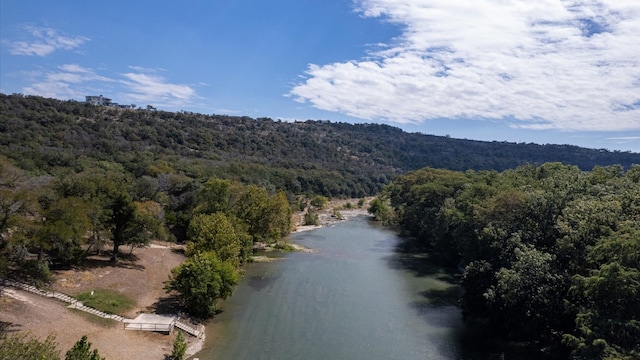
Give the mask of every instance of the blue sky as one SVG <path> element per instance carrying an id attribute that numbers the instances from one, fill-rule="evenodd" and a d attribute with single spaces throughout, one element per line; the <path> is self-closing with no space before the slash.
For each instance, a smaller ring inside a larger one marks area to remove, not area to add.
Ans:
<path id="1" fill-rule="evenodd" d="M 110 2 L 5 0 L 0 3 L 0 92 L 32 94 L 63 99 L 84 100 L 85 95 L 104 95 L 121 104 L 152 105 L 161 109 L 291 120 L 317 119 L 352 122 L 376 122 L 397 126 L 408 131 L 470 139 L 579 145 L 594 148 L 640 152 L 640 1 L 634 0 L 472 0 L 356 0 L 114 1 Z"/>

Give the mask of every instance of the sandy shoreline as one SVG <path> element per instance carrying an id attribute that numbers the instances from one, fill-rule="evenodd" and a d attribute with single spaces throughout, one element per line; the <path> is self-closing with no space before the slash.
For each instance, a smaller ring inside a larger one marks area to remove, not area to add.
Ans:
<path id="1" fill-rule="evenodd" d="M 346 209 L 338 210 L 343 218 L 341 219 L 332 216 L 333 214 L 333 208 L 332 208 L 318 212 L 318 217 L 319 225 L 302 225 L 301 221 L 295 227 L 292 233 L 314 230 L 320 228 L 334 224 L 339 222 L 344 221 L 356 216 L 365 216 L 369 215 L 366 208 L 362 207 L 364 208 Z M 299 214 L 299 217 L 302 218 L 304 214 Z"/>

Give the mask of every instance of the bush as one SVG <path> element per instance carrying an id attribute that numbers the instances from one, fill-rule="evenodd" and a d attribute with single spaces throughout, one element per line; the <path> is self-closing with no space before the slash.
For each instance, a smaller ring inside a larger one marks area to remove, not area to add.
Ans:
<path id="1" fill-rule="evenodd" d="M 85 334 L 72 348 L 67 351 L 65 356 L 65 360 L 105 360 L 105 358 L 100 356 L 97 349 L 91 350 L 91 342 L 88 342 L 87 336 Z"/>
<path id="2" fill-rule="evenodd" d="M 328 198 L 320 195 L 316 195 L 311 201 L 310 204 L 315 207 L 319 209 L 322 209 L 328 202 Z"/>
<path id="3" fill-rule="evenodd" d="M 187 347 L 187 343 L 182 332 L 180 331 L 179 330 L 174 341 L 173 346 L 172 352 L 169 358 L 172 360 L 183 360 L 186 352 Z"/>
<path id="4" fill-rule="evenodd" d="M 52 282 L 54 278 L 51 272 L 47 263 L 43 261 L 33 260 L 26 260 L 20 267 L 19 271 L 26 276 L 33 282 L 36 287 L 42 287 Z"/>
<path id="5" fill-rule="evenodd" d="M 319 218 L 317 214 L 316 213 L 308 212 L 304 215 L 304 225 L 313 225 L 315 226 L 319 225 Z"/>

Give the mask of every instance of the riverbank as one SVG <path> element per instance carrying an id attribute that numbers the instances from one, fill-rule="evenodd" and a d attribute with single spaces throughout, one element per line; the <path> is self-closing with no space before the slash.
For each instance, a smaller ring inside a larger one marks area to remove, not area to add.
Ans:
<path id="1" fill-rule="evenodd" d="M 303 221 L 304 217 L 305 211 L 294 213 L 292 217 L 292 234 L 318 229 L 326 226 L 330 226 L 340 222 L 345 221 L 357 216 L 364 216 L 368 215 L 368 204 L 374 198 L 370 197 L 365 199 L 361 207 L 354 207 L 353 204 L 357 204 L 360 199 L 339 199 L 331 201 L 321 209 L 314 210 L 314 213 L 318 215 L 318 225 L 304 225 Z M 293 251 L 311 253 L 315 251 L 299 244 L 282 242 L 278 244 L 254 243 L 254 251 L 258 251 L 264 253 L 281 250 L 282 249 L 278 247 L 283 245 Z M 251 257 L 251 261 L 255 263 L 268 263 L 273 261 L 278 258 L 271 257 L 264 255 L 255 255 Z"/>
<path id="2" fill-rule="evenodd" d="M 91 315 L 68 309 L 64 303 L 50 298 L 46 298 L 22 291 L 7 288 L 0 295 L 0 325 L 10 332 L 28 332 L 42 340 L 52 333 L 56 339 L 58 349 L 63 354 L 85 335 L 102 356 L 108 359 L 138 358 L 143 359 L 162 359 L 171 352 L 176 332 L 170 335 L 136 331 L 125 331 L 121 323 L 99 319 Z M 52 289 L 72 296 L 98 289 L 112 289 L 133 300 L 134 306 L 122 315 L 133 319 L 140 313 L 164 313 L 175 312 L 163 287 L 169 277 L 171 269 L 179 265 L 185 258 L 181 248 L 170 243 L 154 242 L 149 247 L 136 249 L 129 254 L 123 254 L 117 264 L 110 263 L 108 255 L 89 257 L 86 267 L 52 272 L 55 278 Z M 316 211 L 320 226 L 302 226 L 303 213 L 293 214 L 294 232 L 308 231 L 333 224 L 360 215 L 366 215 L 367 201 L 361 208 L 353 208 L 359 199 L 332 200 L 322 209 Z M 205 339 L 197 339 L 187 336 L 189 357 L 198 353 L 205 343 Z M 289 244 L 296 252 L 313 252 L 297 244 Z M 267 257 L 257 257 L 254 261 L 272 261 Z M 336 212 L 340 212 L 340 217 L 335 216 Z"/>
<path id="3" fill-rule="evenodd" d="M 304 211 L 295 213 L 293 217 L 293 233 L 312 230 L 337 223 L 341 221 L 347 220 L 353 217 L 358 216 L 368 215 L 368 210 L 369 204 L 373 197 L 364 198 L 363 204 L 359 207 L 356 206 L 361 199 L 338 199 L 329 201 L 322 209 L 315 210 L 315 212 L 318 216 L 318 225 L 304 225 Z M 339 212 L 340 218 L 335 214 Z"/>

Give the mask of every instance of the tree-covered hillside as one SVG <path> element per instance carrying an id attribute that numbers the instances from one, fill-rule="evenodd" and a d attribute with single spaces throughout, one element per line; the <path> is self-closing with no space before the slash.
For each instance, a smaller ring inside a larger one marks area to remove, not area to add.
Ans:
<path id="1" fill-rule="evenodd" d="M 376 193 L 396 175 L 427 166 L 455 170 L 504 170 L 528 163 L 561 162 L 589 170 L 596 165 L 620 164 L 626 168 L 635 163 L 640 163 L 640 154 L 589 149 L 565 145 L 543 145 L 463 140 L 406 132 L 388 125 L 335 123 L 326 121 L 282 122 L 270 119 L 140 110 L 124 110 L 95 106 L 73 101 L 63 101 L 32 96 L 0 94 L 0 154 L 14 160 L 19 167 L 33 173 L 50 173 L 57 168 L 70 168 L 80 172 L 99 160 L 121 164 L 133 177 L 150 176 L 166 173 L 180 173 L 203 181 L 212 176 L 260 185 L 272 190 L 283 189 L 290 194 L 313 193 L 328 196 L 346 196 L 359 197 Z"/>

